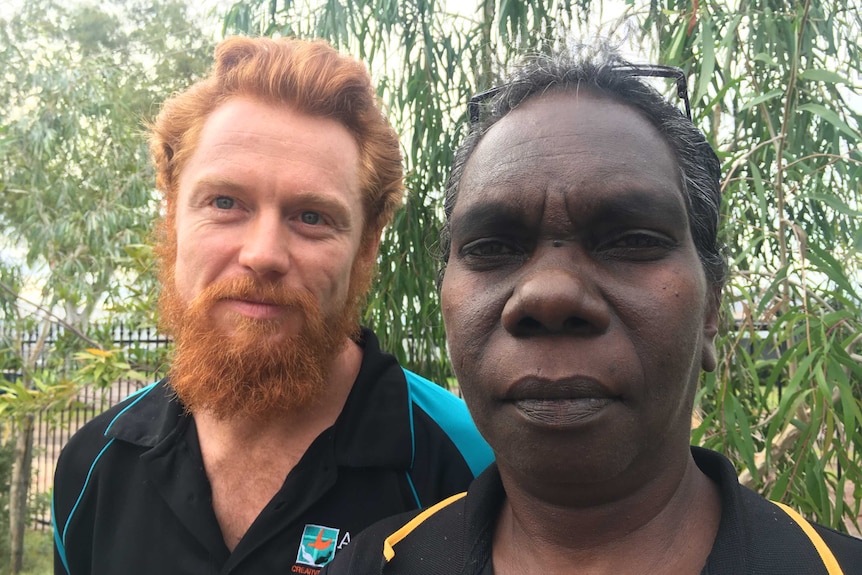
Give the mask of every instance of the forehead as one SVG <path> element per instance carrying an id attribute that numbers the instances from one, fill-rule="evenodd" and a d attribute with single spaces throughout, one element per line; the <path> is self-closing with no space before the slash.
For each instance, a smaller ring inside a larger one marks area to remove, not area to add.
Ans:
<path id="1" fill-rule="evenodd" d="M 358 194 L 360 171 L 359 145 L 345 126 L 333 119 L 307 115 L 286 104 L 274 105 L 251 98 L 238 96 L 228 100 L 213 111 L 202 126 L 197 145 L 180 175 L 180 191 L 191 188 L 200 180 L 223 181 L 239 187 L 257 187 L 263 189 L 300 189 L 306 191 L 337 191 Z"/>
<path id="2" fill-rule="evenodd" d="M 286 103 L 270 103 L 246 96 L 234 96 L 217 107 L 204 121 L 199 138 L 198 149 L 224 145 L 248 148 L 281 159 L 282 148 L 294 147 L 303 149 L 308 154 L 316 155 L 327 164 L 339 164 L 338 158 L 332 158 L 333 153 L 347 154 L 353 164 L 359 153 L 359 147 L 354 137 L 344 125 L 331 118 L 309 115 Z"/>
<path id="3" fill-rule="evenodd" d="M 670 148 L 658 131 L 638 110 L 612 99 L 582 90 L 578 92 L 553 92 L 530 99 L 493 125 L 478 144 L 467 162 L 461 179 L 455 211 L 465 202 L 483 201 L 501 193 L 519 192 L 517 201 L 524 204 L 537 195 L 526 193 L 540 188 L 547 193 L 583 192 L 582 200 L 597 201 L 608 195 L 624 193 L 636 201 L 639 192 L 674 196 L 664 199 L 683 203 L 678 166 Z"/>

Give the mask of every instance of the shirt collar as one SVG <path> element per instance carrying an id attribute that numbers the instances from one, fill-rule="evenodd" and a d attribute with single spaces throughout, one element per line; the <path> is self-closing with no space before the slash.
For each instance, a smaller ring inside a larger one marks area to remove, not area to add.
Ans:
<path id="1" fill-rule="evenodd" d="M 371 330 L 362 327 L 358 343 L 363 349 L 363 359 L 356 381 L 335 424 L 335 455 L 339 465 L 358 467 L 370 466 L 409 469 L 413 456 L 414 445 L 410 417 L 411 406 L 403 372 L 394 357 L 380 350 L 379 341 Z M 151 448 L 158 445 L 182 424 L 187 423 L 189 415 L 165 379 L 143 389 L 128 399 L 128 403 L 109 424 L 104 435 L 136 445 Z"/>

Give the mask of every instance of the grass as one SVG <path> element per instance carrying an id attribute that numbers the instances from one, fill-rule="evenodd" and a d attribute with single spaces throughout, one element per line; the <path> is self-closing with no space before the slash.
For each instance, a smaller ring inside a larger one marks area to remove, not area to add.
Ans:
<path id="1" fill-rule="evenodd" d="M 22 575 L 53 575 L 53 535 L 52 531 L 42 531 L 28 530 L 25 535 L 25 546 Z M 9 571 L 9 557 L 5 557 L 0 564 L 0 575 L 6 575 Z"/>

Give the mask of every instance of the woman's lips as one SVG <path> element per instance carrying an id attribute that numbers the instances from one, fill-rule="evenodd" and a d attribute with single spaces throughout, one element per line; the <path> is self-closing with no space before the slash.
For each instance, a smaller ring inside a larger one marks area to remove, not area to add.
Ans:
<path id="1" fill-rule="evenodd" d="M 537 423 L 558 427 L 575 425 L 586 421 L 617 401 L 619 397 L 592 378 L 577 377 L 556 380 L 532 377 L 519 380 L 508 391 L 507 398 L 524 417 Z"/>
<path id="2" fill-rule="evenodd" d="M 584 398 L 580 399 L 528 399 L 515 401 L 514 405 L 526 418 L 541 423 L 554 426 L 567 426 L 576 424 L 584 421 L 595 415 L 614 402 L 614 399 L 606 398 Z"/>

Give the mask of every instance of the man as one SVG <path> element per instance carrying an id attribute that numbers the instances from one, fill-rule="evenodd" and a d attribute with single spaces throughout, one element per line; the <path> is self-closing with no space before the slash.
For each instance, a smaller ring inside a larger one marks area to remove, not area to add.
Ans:
<path id="1" fill-rule="evenodd" d="M 157 235 L 161 285 L 161 326 L 175 338 L 176 352 L 168 377 L 93 420 L 72 438 L 58 461 L 54 494 L 56 574 L 206 574 L 315 573 L 350 542 L 351 535 L 381 517 L 427 505 L 464 488 L 492 457 L 459 400 L 432 383 L 401 369 L 392 357 L 381 352 L 373 332 L 357 327 L 360 306 L 369 287 L 381 232 L 402 199 L 402 171 L 398 140 L 379 109 L 366 68 L 321 42 L 232 38 L 218 45 L 212 76 L 167 101 L 152 127 L 151 144 L 165 211 Z"/>
<path id="2" fill-rule="evenodd" d="M 649 87 L 642 76 L 677 76 L 684 95 L 683 71 L 665 67 L 635 67 L 600 49 L 596 54 L 537 56 L 503 86 L 473 99 L 475 123 L 456 156 L 446 193 L 442 305 L 453 366 L 475 422 L 495 452 L 496 462 L 473 483 L 465 497 L 453 497 L 407 523 L 402 516 L 373 526 L 325 571 L 331 575 L 354 574 L 717 574 L 825 574 L 862 572 L 862 541 L 804 520 L 740 486 L 730 462 L 717 453 L 690 446 L 690 416 L 700 371 L 716 368 L 715 338 L 725 266 L 717 236 L 720 195 L 718 160 L 705 139 L 682 112 Z"/>

